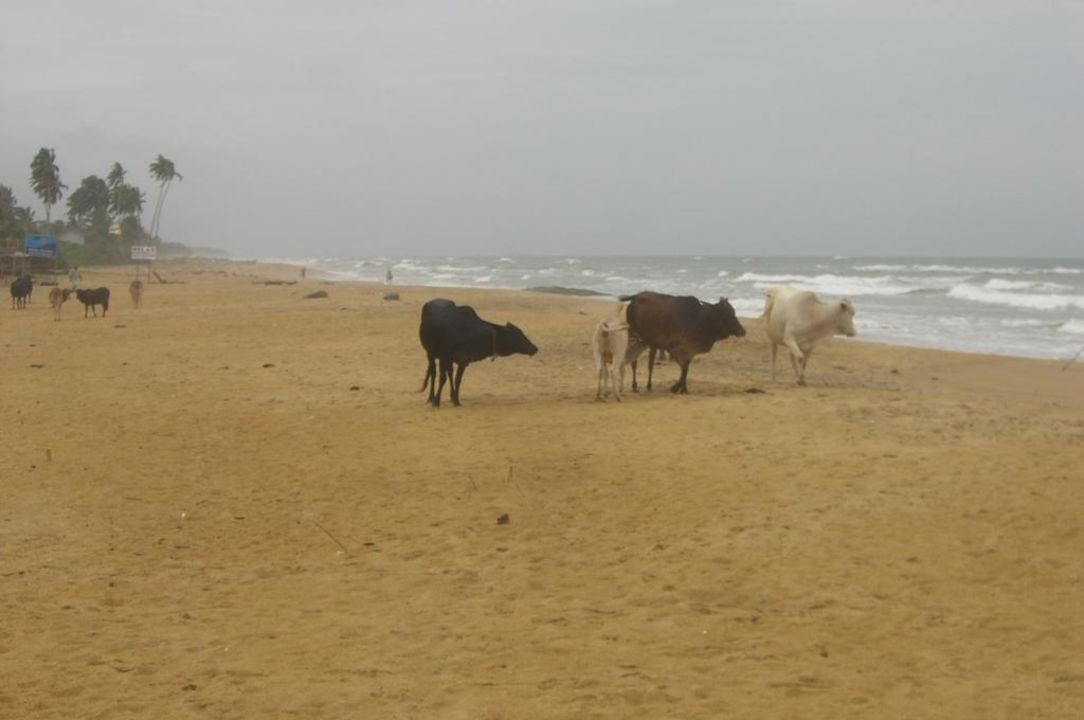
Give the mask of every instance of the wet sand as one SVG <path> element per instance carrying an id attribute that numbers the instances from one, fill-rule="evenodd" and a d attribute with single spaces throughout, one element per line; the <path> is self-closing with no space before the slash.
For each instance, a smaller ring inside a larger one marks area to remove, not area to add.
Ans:
<path id="1" fill-rule="evenodd" d="M 55 323 L 40 286 L 28 311 L 0 310 L 0 404 L 4 458 L 0 468 L 0 713 L 1 718 L 1078 718 L 1084 715 L 1084 364 L 967 355 L 837 340 L 817 349 L 802 389 L 784 365 L 775 384 L 768 379 L 768 346 L 757 320 L 747 320 L 748 338 L 726 341 L 692 364 L 688 397 L 661 391 L 598 404 L 588 339 L 609 301 L 535 293 L 394 287 L 402 300 L 385 303 L 383 285 L 262 282 L 297 280 L 296 268 L 191 261 L 157 268 L 171 284 L 147 284 L 143 309 L 131 308 L 124 271 L 87 270 L 83 286 L 111 286 L 114 304 L 106 319 L 86 319 L 73 297 Z M 421 304 L 436 295 L 471 304 L 487 319 L 522 326 L 541 353 L 471 365 L 463 381 L 463 407 L 427 408 L 419 388 L 426 366 L 416 333 Z M 656 373 L 662 387 L 677 378 L 672 363 Z"/>

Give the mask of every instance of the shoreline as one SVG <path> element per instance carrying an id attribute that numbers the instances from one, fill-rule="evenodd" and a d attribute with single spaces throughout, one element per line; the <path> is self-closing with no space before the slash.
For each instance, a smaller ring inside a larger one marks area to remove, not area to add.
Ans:
<path id="1" fill-rule="evenodd" d="M 1060 358 L 1043 355 L 1028 355 L 990 352 L 946 347 L 914 338 L 875 339 L 867 337 L 860 331 L 856 337 L 846 340 L 860 343 L 950 353 L 1011 359 L 1035 360 L 1053 363 L 1068 363 L 1073 353 Z M 483 287 L 467 285 L 449 285 L 445 284 L 423 285 L 402 284 L 405 288 L 437 291 L 444 290 L 460 292 L 488 291 L 501 292 L 541 292 L 558 296 L 582 297 L 603 301 L 612 300 L 618 302 L 616 295 L 611 295 L 585 288 L 553 286 L 555 292 L 547 293 L 549 289 L 508 287 Z M 387 285 L 380 281 L 370 281 L 351 278 L 334 277 L 324 270 L 314 269 L 312 265 L 293 264 L 285 262 L 270 262 L 209 258 L 200 261 L 248 264 L 263 266 L 299 269 L 303 267 L 313 274 L 311 278 L 334 284 L 353 283 L 383 287 L 392 289 L 401 285 L 396 280 Z M 742 320 L 759 320 L 759 315 L 738 314 Z M 1067 260 L 1064 258 L 1048 258 L 1052 261 Z M 1081 357 L 1070 365 L 1084 362 Z M 1084 336 L 1080 345 L 1084 348 Z M 1010 261 L 1015 258 L 1003 258 Z"/>

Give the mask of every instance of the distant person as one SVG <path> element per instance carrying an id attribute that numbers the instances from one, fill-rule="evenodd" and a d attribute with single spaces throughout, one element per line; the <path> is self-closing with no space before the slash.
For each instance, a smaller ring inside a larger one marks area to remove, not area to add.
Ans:
<path id="1" fill-rule="evenodd" d="M 69 272 L 69 280 L 71 288 L 75 290 L 81 289 L 80 288 L 82 280 L 82 276 L 78 266 L 73 266 Z"/>
<path id="2" fill-rule="evenodd" d="M 303 281 L 306 277 L 306 269 L 303 265 L 300 270 L 300 277 Z"/>
<path id="3" fill-rule="evenodd" d="M 392 283 L 393 279 L 393 275 L 391 267 L 388 267 L 386 271 L 385 281 L 386 285 Z"/>

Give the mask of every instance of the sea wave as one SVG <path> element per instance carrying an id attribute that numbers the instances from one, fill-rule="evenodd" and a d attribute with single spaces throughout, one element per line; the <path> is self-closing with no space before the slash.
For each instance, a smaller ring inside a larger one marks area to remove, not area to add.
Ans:
<path id="1" fill-rule="evenodd" d="M 1076 295 L 1060 293 L 1050 293 L 1044 294 L 1013 292 L 987 288 L 983 286 L 965 283 L 951 287 L 948 292 L 949 297 L 983 303 L 1041 310 L 1062 310 L 1074 308 L 1084 309 L 1084 295 Z"/>
<path id="2" fill-rule="evenodd" d="M 1074 318 L 1061 325 L 1058 329 L 1059 332 L 1069 333 L 1079 335 L 1084 335 L 1084 319 L 1078 318 Z"/>
<path id="3" fill-rule="evenodd" d="M 811 276 L 793 274 L 789 275 L 771 275 L 748 272 L 737 278 L 735 282 L 751 282 L 757 289 L 766 289 L 782 284 L 789 284 L 802 289 L 809 290 L 830 295 L 850 296 L 873 295 L 901 295 L 914 292 L 923 288 L 908 284 L 902 284 L 892 276 L 854 276 L 827 274 Z"/>
<path id="4" fill-rule="evenodd" d="M 947 273 L 962 273 L 968 275 L 987 274 L 1015 275 L 1024 272 L 1022 268 L 1014 267 L 974 266 L 942 264 L 866 264 L 852 266 L 853 270 L 869 272 L 900 272 Z"/>
<path id="5" fill-rule="evenodd" d="M 992 278 L 984 283 L 984 287 L 994 290 L 1021 290 L 1028 289 L 1039 290 L 1047 292 L 1061 292 L 1073 289 L 1072 286 L 1058 283 L 1018 280 L 1006 280 L 998 278 Z"/>

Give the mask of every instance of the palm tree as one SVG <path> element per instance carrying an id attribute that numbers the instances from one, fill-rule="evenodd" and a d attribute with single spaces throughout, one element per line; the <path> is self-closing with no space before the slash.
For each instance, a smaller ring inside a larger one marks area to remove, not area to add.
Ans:
<path id="1" fill-rule="evenodd" d="M 31 165 L 31 184 L 34 191 L 42 201 L 46 210 L 46 225 L 51 221 L 51 207 L 58 202 L 67 186 L 60 181 L 58 166 L 55 164 L 56 154 L 54 149 L 42 147 L 33 159 Z"/>
<path id="2" fill-rule="evenodd" d="M 159 182 L 159 192 L 151 222 L 150 235 L 152 239 L 157 239 L 161 213 L 168 190 L 174 178 L 182 181 L 183 178 L 176 170 L 173 162 L 160 154 L 155 161 L 150 164 L 150 171 L 155 180 Z"/>
<path id="3" fill-rule="evenodd" d="M 118 192 L 119 188 L 123 187 L 126 173 L 122 166 L 119 162 L 115 162 L 107 176 L 106 181 L 110 194 L 110 212 L 117 215 L 122 214 L 116 209 Z"/>

